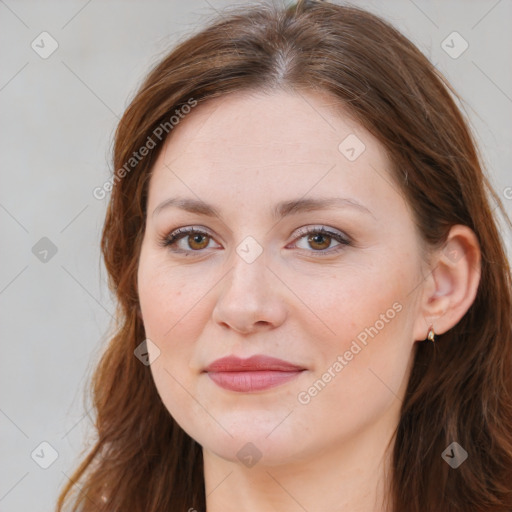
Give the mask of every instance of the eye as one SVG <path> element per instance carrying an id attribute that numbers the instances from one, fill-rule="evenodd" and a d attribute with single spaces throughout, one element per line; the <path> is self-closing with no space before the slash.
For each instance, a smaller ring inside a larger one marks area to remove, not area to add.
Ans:
<path id="1" fill-rule="evenodd" d="M 160 244 L 164 247 L 168 247 L 174 252 L 180 252 L 184 253 L 191 252 L 201 252 L 201 250 L 207 248 L 213 239 L 209 233 L 192 227 L 188 227 L 186 228 L 180 228 L 171 233 L 160 241 Z"/>
<path id="2" fill-rule="evenodd" d="M 298 233 L 300 236 L 297 240 L 306 239 L 305 244 L 314 250 L 308 250 L 309 253 L 316 253 L 315 256 L 331 255 L 340 251 L 345 246 L 351 245 L 351 240 L 340 232 L 331 231 L 323 226 L 312 228 L 301 228 Z M 163 238 L 159 242 L 162 247 L 170 248 L 171 252 L 188 254 L 195 253 L 200 253 L 203 249 L 207 249 L 213 240 L 212 236 L 206 231 L 192 227 L 179 228 Z M 337 242 L 337 245 L 331 246 L 333 241 Z M 298 247 L 307 251 L 308 247 Z"/>
<path id="3" fill-rule="evenodd" d="M 305 239 L 305 243 L 306 247 L 298 247 L 304 249 L 313 248 L 313 251 L 309 250 L 308 252 L 317 253 L 315 256 L 331 255 L 340 251 L 346 246 L 351 245 L 351 240 L 340 232 L 331 231 L 323 226 L 312 228 L 310 227 L 299 230 L 300 240 Z M 337 245 L 331 246 L 332 241 L 338 242 Z"/>

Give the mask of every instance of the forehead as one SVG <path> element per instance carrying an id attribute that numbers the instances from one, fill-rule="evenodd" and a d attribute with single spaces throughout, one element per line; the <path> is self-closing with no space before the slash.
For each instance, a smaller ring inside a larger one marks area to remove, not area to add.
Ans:
<path id="1" fill-rule="evenodd" d="M 149 200 L 153 207 L 169 195 L 194 196 L 217 203 L 226 198 L 255 206 L 264 202 L 276 202 L 309 194 L 318 196 L 347 195 L 372 203 L 389 200 L 389 196 L 397 193 L 385 177 L 389 164 L 384 149 L 377 140 L 341 109 L 340 104 L 329 94 L 279 91 L 268 94 L 253 92 L 234 93 L 211 100 L 194 108 L 171 132 L 154 166 L 150 186 Z M 348 158 L 346 152 L 352 146 L 360 154 L 356 159 Z"/>
<path id="2" fill-rule="evenodd" d="M 267 160 L 272 159 L 274 163 L 286 162 L 292 154 L 306 155 L 316 159 L 321 158 L 325 161 L 339 155 L 338 145 L 345 136 L 355 132 L 365 139 L 370 137 L 346 112 L 341 113 L 341 104 L 333 97 L 326 93 L 312 92 L 293 92 L 277 91 L 270 93 L 243 91 L 216 98 L 196 107 L 173 131 L 166 144 L 167 159 L 171 158 L 175 163 L 184 158 L 206 158 L 212 162 L 240 161 L 245 164 L 257 166 L 259 162 L 252 162 L 247 159 L 248 150 L 254 155 L 258 155 Z"/>

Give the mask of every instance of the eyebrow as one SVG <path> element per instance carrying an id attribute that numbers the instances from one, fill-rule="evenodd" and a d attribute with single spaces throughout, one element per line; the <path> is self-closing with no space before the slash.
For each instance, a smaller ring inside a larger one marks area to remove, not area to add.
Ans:
<path id="1" fill-rule="evenodd" d="M 279 203 L 272 209 L 272 215 L 274 219 L 281 219 L 287 216 L 316 210 L 336 208 L 353 208 L 370 215 L 375 218 L 374 214 L 365 206 L 354 199 L 337 197 L 329 198 L 303 198 L 285 201 Z M 198 199 L 173 197 L 163 201 L 153 211 L 152 216 L 154 217 L 163 210 L 170 207 L 174 207 L 182 209 L 191 213 L 223 219 L 218 209 L 212 205 Z"/>

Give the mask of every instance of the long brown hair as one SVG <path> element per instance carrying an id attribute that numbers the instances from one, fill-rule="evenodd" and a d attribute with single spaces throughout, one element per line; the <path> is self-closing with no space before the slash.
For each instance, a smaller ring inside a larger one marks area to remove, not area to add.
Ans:
<path id="1" fill-rule="evenodd" d="M 153 68 L 124 114 L 116 132 L 113 163 L 116 174 L 105 221 L 101 245 L 111 289 L 118 297 L 117 324 L 92 380 L 97 440 L 62 492 L 56 510 L 62 511 L 65 503 L 71 502 L 72 510 L 122 512 L 204 511 L 206 507 L 201 447 L 178 426 L 159 399 L 149 368 L 134 357 L 134 349 L 146 338 L 138 307 L 137 269 L 146 216 L 147 187 L 153 165 L 166 137 L 156 138 L 155 131 L 165 123 L 172 137 L 168 119 L 185 105 L 242 90 L 318 90 L 329 93 L 384 145 L 391 161 L 393 175 L 409 205 L 426 245 L 440 248 L 453 224 L 467 225 L 476 233 L 482 254 L 481 278 L 476 298 L 465 316 L 434 344 L 419 342 L 397 429 L 392 461 L 390 492 L 393 512 L 512 511 L 512 322 L 510 269 L 490 203 L 494 201 L 511 227 L 502 204 L 483 171 L 473 135 L 453 98 L 459 97 L 429 60 L 404 36 L 382 19 L 356 7 L 313 2 L 301 2 L 289 7 L 262 5 L 238 7 L 225 13 L 200 32 L 183 41 Z M 469 453 L 469 459 L 453 470 L 440 455 L 455 440 Z M 155 144 L 142 159 L 130 160 L 144 146 L 149 147 L 149 137 Z"/>

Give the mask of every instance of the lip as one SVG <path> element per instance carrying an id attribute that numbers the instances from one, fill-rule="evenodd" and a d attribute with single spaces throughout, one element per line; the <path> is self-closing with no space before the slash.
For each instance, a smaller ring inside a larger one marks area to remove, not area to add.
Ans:
<path id="1" fill-rule="evenodd" d="M 215 361 L 205 368 L 204 372 L 219 386 L 232 391 L 245 392 L 250 392 L 263 390 L 275 387 L 283 384 L 291 380 L 300 375 L 306 369 L 299 366 L 283 360 L 263 355 L 256 355 L 244 360 L 234 356 L 225 357 Z"/>
<path id="2" fill-rule="evenodd" d="M 256 355 L 246 359 L 242 359 L 235 356 L 229 356 L 222 358 L 216 360 L 206 367 L 204 371 L 209 372 L 241 372 L 264 371 L 295 371 L 304 370 L 304 368 L 286 361 L 272 357 L 263 355 Z"/>

